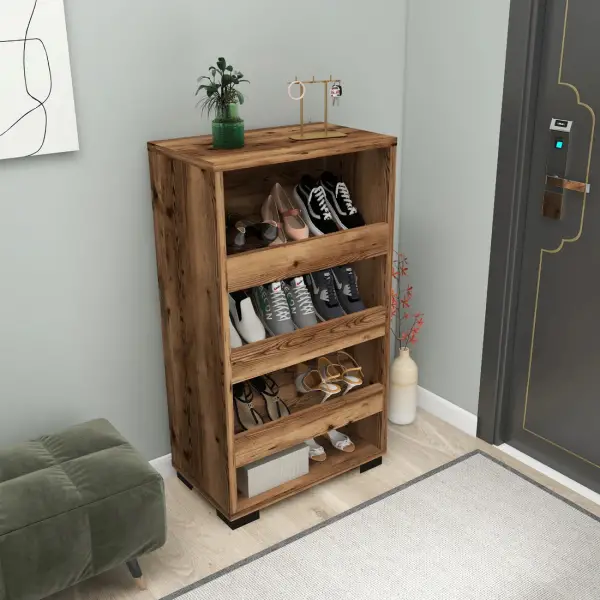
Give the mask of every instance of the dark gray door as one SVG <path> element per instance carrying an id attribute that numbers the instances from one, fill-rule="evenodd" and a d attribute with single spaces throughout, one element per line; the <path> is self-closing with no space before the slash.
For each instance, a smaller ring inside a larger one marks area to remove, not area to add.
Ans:
<path id="1" fill-rule="evenodd" d="M 600 116 L 600 0 L 547 0 L 534 140 L 518 291 L 517 315 L 510 380 L 510 399 L 503 437 L 510 444 L 596 491 L 600 491 L 600 144 L 596 142 L 596 115 Z"/>

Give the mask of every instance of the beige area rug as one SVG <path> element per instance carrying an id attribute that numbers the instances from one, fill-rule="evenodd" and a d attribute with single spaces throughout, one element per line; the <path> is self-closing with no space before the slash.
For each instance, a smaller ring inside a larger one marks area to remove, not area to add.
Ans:
<path id="1" fill-rule="evenodd" d="M 600 520 L 594 516 L 482 452 L 477 451 L 463 457 L 173 594 L 164 600 L 377 600 L 382 599 L 443 600 L 600 600 Z"/>

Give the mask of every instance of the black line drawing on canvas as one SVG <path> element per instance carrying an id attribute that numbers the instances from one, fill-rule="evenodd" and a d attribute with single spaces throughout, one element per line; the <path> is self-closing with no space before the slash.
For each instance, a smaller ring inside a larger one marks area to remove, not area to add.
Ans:
<path id="1" fill-rule="evenodd" d="M 27 13 L 26 0 L 0 0 L 0 63 L 5 64 L 4 83 L 0 72 L 0 84 L 5 100 L 4 105 L 0 102 L 0 158 L 28 157 L 40 154 L 78 150 L 78 145 L 70 70 L 62 2 L 51 0 L 33 0 Z M 55 91 L 54 62 L 51 56 L 52 49 L 62 60 L 61 97 L 55 105 L 51 106 Z M 45 34 L 32 34 L 33 23 Z M 32 81 L 36 82 L 38 89 L 32 89 Z M 27 18 L 26 24 L 19 20 L 23 17 Z M 5 114 L 1 114 L 4 106 Z"/>
<path id="2" fill-rule="evenodd" d="M 49 58 L 45 44 L 40 38 L 28 38 L 29 31 L 37 6 L 38 0 L 35 0 L 27 25 L 23 38 L 11 40 L 0 40 L 0 44 L 11 43 L 23 43 L 23 58 L 22 62 L 24 83 L 26 92 L 28 96 L 37 102 L 37 106 L 29 110 L 19 118 L 3 132 L 0 132 L 0 138 L 7 133 L 21 121 L 40 108 L 44 111 L 44 129 L 41 143 L 37 150 L 26 156 L 32 156 L 38 153 L 42 148 L 45 141 L 47 132 L 48 116 L 45 105 L 52 93 L 52 72 Z M 27 80 L 27 66 L 26 62 L 27 42 L 38 42 L 42 45 L 47 62 L 50 81 L 49 89 L 46 97 L 42 100 L 35 97 L 30 92 Z"/>

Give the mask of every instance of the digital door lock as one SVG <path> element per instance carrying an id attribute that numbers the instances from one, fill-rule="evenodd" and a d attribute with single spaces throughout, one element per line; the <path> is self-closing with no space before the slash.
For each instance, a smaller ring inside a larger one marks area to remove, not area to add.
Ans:
<path id="1" fill-rule="evenodd" d="M 563 205 L 564 189 L 589 194 L 590 188 L 589 184 L 567 179 L 566 174 L 567 162 L 571 131 L 574 121 L 552 118 L 550 126 L 549 146 L 547 151 L 546 174 L 545 188 L 542 209 L 542 216 L 553 219 L 562 219 Z"/>

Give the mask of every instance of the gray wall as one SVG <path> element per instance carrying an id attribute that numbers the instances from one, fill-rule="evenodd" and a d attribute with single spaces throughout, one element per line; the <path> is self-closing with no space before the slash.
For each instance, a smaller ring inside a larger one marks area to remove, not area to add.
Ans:
<path id="1" fill-rule="evenodd" d="M 344 78 L 344 98 L 331 117 L 336 122 L 400 135 L 402 111 L 405 1 L 303 0 L 301 4 L 274 0 L 231 0 L 223 5 L 203 0 L 105 0 L 98 2 L 65 0 L 81 147 L 80 153 L 0 161 L 0 446 L 98 416 L 107 417 L 151 459 L 169 452 L 164 378 L 146 150 L 145 141 L 208 132 L 209 126 L 194 109 L 194 83 L 218 55 L 223 54 L 251 80 L 243 113 L 248 128 L 298 122 L 298 105 L 287 98 L 286 84 L 295 74 L 302 77 L 332 75 Z M 320 109 L 308 115 L 318 121 Z"/>
<path id="2" fill-rule="evenodd" d="M 414 306 L 425 314 L 425 324 L 416 353 L 420 369 L 420 385 L 473 413 L 477 412 L 484 321 L 507 29 L 509 0 L 410 0 L 407 23 L 407 45 L 400 229 L 401 247 L 409 257 L 412 279 L 416 292 Z"/>

